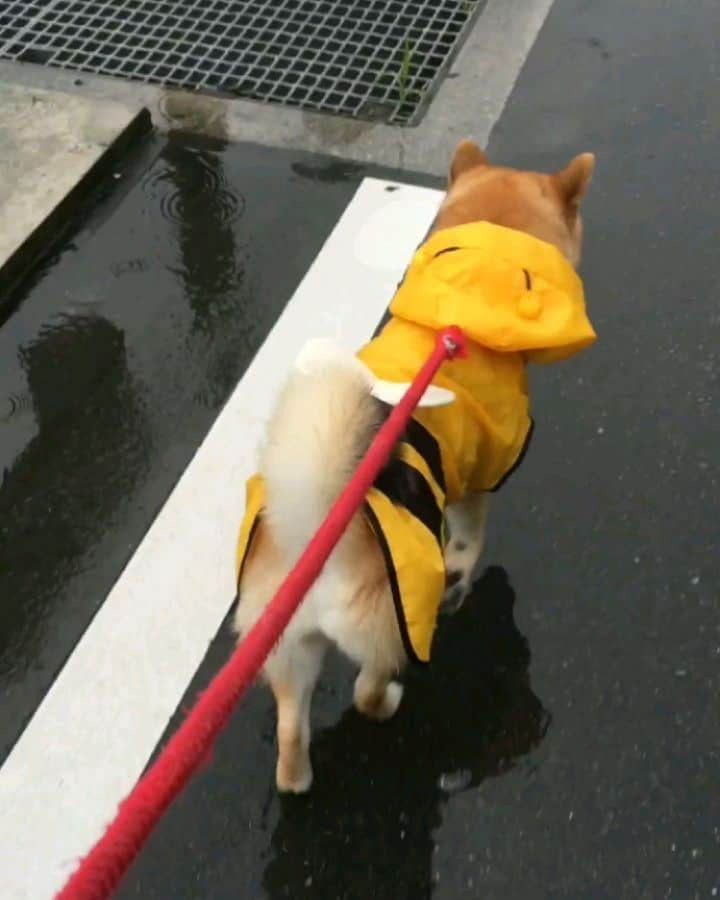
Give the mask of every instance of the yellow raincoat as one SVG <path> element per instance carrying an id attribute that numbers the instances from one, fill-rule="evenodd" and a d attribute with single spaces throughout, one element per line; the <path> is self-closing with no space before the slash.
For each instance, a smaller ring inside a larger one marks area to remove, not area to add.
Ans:
<path id="1" fill-rule="evenodd" d="M 518 231 L 483 222 L 437 231 L 418 249 L 389 308 L 392 317 L 381 333 L 357 354 L 380 380 L 409 383 L 434 349 L 437 332 L 450 325 L 460 326 L 467 340 L 468 357 L 444 363 L 433 383 L 452 391 L 456 399 L 449 405 L 418 409 L 395 456 L 367 496 L 366 513 L 384 551 L 404 645 L 411 659 L 427 661 L 445 584 L 443 523 L 445 506 L 471 491 L 494 491 L 520 462 L 531 431 L 526 375 L 526 362 L 551 362 L 567 358 L 595 341 L 595 333 L 586 315 L 582 284 L 573 268 L 555 247 Z M 244 559 L 254 520 L 262 508 L 264 489 L 257 476 L 248 483 L 248 504 L 238 546 L 238 570 Z"/>

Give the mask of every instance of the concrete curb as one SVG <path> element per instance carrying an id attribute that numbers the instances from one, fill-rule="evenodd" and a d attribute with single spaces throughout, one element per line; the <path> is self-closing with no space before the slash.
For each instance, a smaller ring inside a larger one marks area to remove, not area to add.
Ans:
<path id="1" fill-rule="evenodd" d="M 24 88 L 3 82 L 0 94 L 0 105 L 6 112 L 0 132 L 0 182 L 1 186 L 0 209 L 0 322 L 12 306 L 11 296 L 14 286 L 55 246 L 73 220 L 75 214 L 98 184 L 108 175 L 135 142 L 152 129 L 152 115 L 143 107 L 99 103 L 58 92 Z"/>

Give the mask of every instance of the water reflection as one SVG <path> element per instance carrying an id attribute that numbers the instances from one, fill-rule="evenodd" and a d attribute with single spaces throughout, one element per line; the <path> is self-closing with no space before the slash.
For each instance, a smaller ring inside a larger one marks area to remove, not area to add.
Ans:
<path id="1" fill-rule="evenodd" d="M 309 180 L 330 183 L 339 183 L 360 178 L 363 171 L 363 165 L 343 160 L 335 160 L 330 162 L 321 163 L 295 162 L 291 164 L 292 171 L 301 177 Z"/>
<path id="2" fill-rule="evenodd" d="M 137 388 L 128 371 L 124 332 L 100 316 L 60 316 L 51 320 L 33 339 L 20 347 L 17 355 L 26 377 L 38 431 L 5 471 L 0 490 L 0 566 L 2 593 L 0 608 L 0 676 L 17 677 L 31 664 L 44 621 L 58 600 L 66 596 L 67 580 L 79 570 L 81 560 L 116 520 L 125 499 L 145 467 L 147 440 L 144 413 Z"/>
<path id="3" fill-rule="evenodd" d="M 264 872 L 264 885 L 271 898 L 295 897 L 303 884 L 312 896 L 353 898 L 430 898 L 432 891 L 433 832 L 438 828 L 450 793 L 476 787 L 485 779 L 503 774 L 542 740 L 550 718 L 530 686 L 528 670 L 530 655 L 526 640 L 517 629 L 513 620 L 514 592 L 503 569 L 492 568 L 477 583 L 472 597 L 458 614 L 442 623 L 430 669 L 411 675 L 398 718 L 384 726 L 367 723 L 350 710 L 336 726 L 317 735 L 312 746 L 316 781 L 308 797 L 282 799 L 280 818 L 272 838 L 272 858 Z"/>
<path id="4" fill-rule="evenodd" d="M 237 299 L 244 282 L 245 268 L 239 255 L 235 225 L 245 212 L 245 198 L 238 192 L 233 190 L 228 183 L 222 158 L 223 142 L 204 140 L 201 146 L 190 147 L 169 141 L 144 186 L 147 194 L 155 199 L 164 219 L 177 227 L 180 266 L 176 271 L 184 286 L 186 298 L 193 313 L 193 329 L 211 337 L 230 315 L 237 312 Z"/>
<path id="5" fill-rule="evenodd" d="M 189 326 L 181 343 L 188 357 L 184 362 L 193 401 L 215 410 L 221 406 L 240 374 L 240 349 L 250 342 L 254 325 L 244 311 L 256 301 L 253 289 L 247 278 L 247 251 L 238 222 L 244 215 L 246 203 L 244 195 L 229 185 L 224 162 L 225 143 L 219 140 L 186 140 L 167 143 L 143 185 L 144 191 L 153 200 L 165 222 L 173 228 L 176 245 L 176 262 L 169 266 L 179 284 L 191 315 Z M 247 333 L 238 335 L 239 328 Z"/>

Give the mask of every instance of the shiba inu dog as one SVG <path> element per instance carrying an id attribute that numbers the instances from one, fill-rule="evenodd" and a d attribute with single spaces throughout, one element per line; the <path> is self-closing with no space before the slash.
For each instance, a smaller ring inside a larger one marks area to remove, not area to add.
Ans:
<path id="1" fill-rule="evenodd" d="M 595 334 L 586 315 L 581 281 L 576 273 L 582 242 L 581 201 L 593 174 L 594 156 L 583 153 L 554 175 L 494 167 L 474 142 L 462 141 L 452 159 L 447 193 L 429 236 L 414 257 L 390 306 L 391 319 L 378 336 L 353 355 L 324 340 L 311 342 L 300 355 L 270 421 L 257 475 L 248 482 L 246 514 L 241 526 L 237 555 L 239 596 L 234 626 L 241 637 L 255 622 L 337 498 L 387 415 L 432 349 L 438 332 L 450 324 L 462 327 L 468 343 L 468 357 L 443 364 L 394 453 L 263 669 L 276 700 L 278 751 L 276 782 L 280 791 L 305 792 L 312 783 L 309 707 L 327 647 L 334 642 L 359 668 L 353 695 L 357 710 L 380 721 L 394 715 L 404 690 L 396 678 L 408 661 L 427 662 L 441 601 L 462 602 L 483 547 L 489 493 L 497 489 L 521 461 L 532 431 L 526 376 L 528 362 L 551 362 L 568 357 L 594 342 Z"/>

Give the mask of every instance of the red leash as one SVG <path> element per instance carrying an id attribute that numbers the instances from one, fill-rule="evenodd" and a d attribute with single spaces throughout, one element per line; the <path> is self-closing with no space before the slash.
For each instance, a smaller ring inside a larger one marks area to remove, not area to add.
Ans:
<path id="1" fill-rule="evenodd" d="M 210 684 L 156 761 L 121 804 L 114 820 L 58 894 L 55 900 L 106 900 L 117 886 L 165 811 L 206 759 L 216 738 L 227 723 L 237 702 L 255 678 L 307 592 L 319 575 L 330 554 L 358 509 L 402 434 L 414 410 L 441 364 L 446 360 L 465 353 L 464 338 L 459 328 L 451 327 L 439 335 L 435 349 L 376 436 L 363 460 L 311 541 L 257 622 Z"/>

